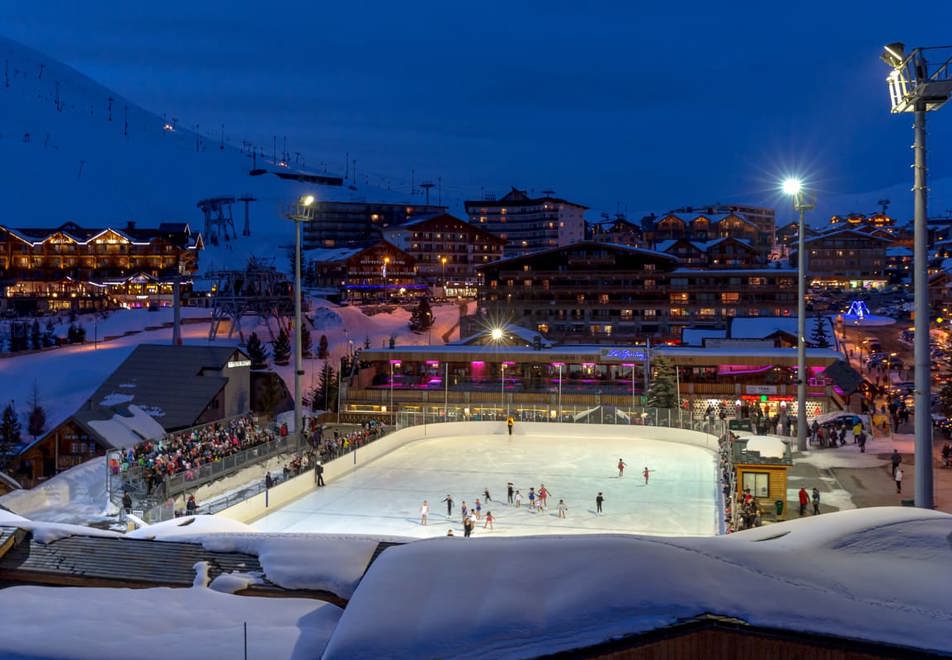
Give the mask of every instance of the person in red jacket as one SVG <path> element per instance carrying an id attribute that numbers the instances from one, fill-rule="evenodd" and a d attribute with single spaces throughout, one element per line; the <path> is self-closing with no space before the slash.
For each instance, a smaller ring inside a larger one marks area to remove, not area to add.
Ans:
<path id="1" fill-rule="evenodd" d="M 799 492 L 799 516 L 805 516 L 807 506 L 809 502 L 809 496 L 805 488 L 801 488 Z"/>

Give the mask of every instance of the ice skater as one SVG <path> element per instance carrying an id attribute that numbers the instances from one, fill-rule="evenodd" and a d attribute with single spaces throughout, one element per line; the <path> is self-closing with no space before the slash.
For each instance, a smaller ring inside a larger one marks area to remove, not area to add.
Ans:
<path id="1" fill-rule="evenodd" d="M 428 501 L 424 500 L 421 506 L 420 513 L 420 524 L 425 527 L 428 523 L 428 514 L 429 510 Z"/>
<path id="2" fill-rule="evenodd" d="M 643 474 L 645 485 L 648 485 L 650 473 L 649 467 L 645 466 L 642 474 Z"/>
<path id="3" fill-rule="evenodd" d="M 617 466 L 618 470 L 618 476 L 619 478 L 623 477 L 624 469 L 627 465 L 623 460 L 622 458 L 619 458 Z"/>
<path id="4" fill-rule="evenodd" d="M 517 490 L 516 489 L 514 499 L 516 509 L 521 507 L 522 498 L 521 494 L 519 490 Z"/>
<path id="5" fill-rule="evenodd" d="M 478 521 L 481 517 L 481 510 L 482 506 L 479 498 L 476 498 L 475 503 L 473 509 L 473 513 Z"/>
<path id="6" fill-rule="evenodd" d="M 558 513 L 558 518 L 566 518 L 567 509 L 567 505 L 565 504 L 563 499 L 560 499 L 557 507 Z"/>
<path id="7" fill-rule="evenodd" d="M 491 531 L 495 528 L 493 526 L 494 518 L 491 512 L 488 510 L 485 519 L 484 528 L 488 527 Z"/>
<path id="8" fill-rule="evenodd" d="M 513 416 L 509 416 L 507 420 L 508 434 L 511 438 L 513 431 L 514 424 L 515 422 Z"/>
<path id="9" fill-rule="evenodd" d="M 453 500 L 450 494 L 449 494 L 441 501 L 446 503 L 447 507 L 447 517 L 452 517 Z"/>
<path id="10" fill-rule="evenodd" d="M 530 487 L 528 495 L 529 504 L 529 508 L 531 512 L 535 512 L 535 508 L 536 498 L 537 496 L 534 487 Z"/>
<path id="11" fill-rule="evenodd" d="M 507 492 L 508 504 L 513 504 L 514 490 L 514 486 L 512 482 L 507 482 Z"/>
<path id="12" fill-rule="evenodd" d="M 485 486 L 483 495 L 484 499 L 487 503 L 492 501 L 488 487 L 486 487 Z"/>
<path id="13" fill-rule="evenodd" d="M 605 498 L 603 496 L 602 492 L 598 492 L 596 499 L 596 514 L 602 514 L 602 506 Z"/>
<path id="14" fill-rule="evenodd" d="M 547 509 L 547 499 L 550 494 L 545 487 L 544 484 L 541 484 L 538 493 L 540 508 L 544 510 Z"/>
<path id="15" fill-rule="evenodd" d="M 467 518 L 469 511 L 468 507 L 465 501 L 462 501 L 461 506 L 461 515 L 464 520 Z"/>

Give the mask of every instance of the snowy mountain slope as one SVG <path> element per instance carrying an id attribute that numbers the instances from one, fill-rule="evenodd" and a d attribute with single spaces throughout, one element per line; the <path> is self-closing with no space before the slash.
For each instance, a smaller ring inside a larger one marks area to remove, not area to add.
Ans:
<path id="1" fill-rule="evenodd" d="M 281 245 L 293 243 L 293 230 L 281 211 L 305 191 L 321 199 L 403 201 L 396 193 L 373 188 L 317 185 L 283 180 L 271 174 L 249 176 L 253 163 L 249 152 L 216 134 L 214 138 L 185 128 L 184 120 L 171 132 L 163 127 L 173 120 L 153 114 L 64 64 L 0 36 L 0 162 L 4 162 L 0 206 L 0 224 L 16 227 L 56 227 L 71 219 L 84 226 L 121 225 L 133 219 L 142 227 L 169 221 L 186 221 L 199 230 L 205 223 L 196 203 L 202 198 L 249 193 L 258 199 L 251 206 L 251 235 L 205 251 L 200 261 L 202 269 L 244 264 L 248 255 L 279 256 L 275 263 L 281 268 L 288 266 Z M 240 233 L 243 212 L 235 205 L 235 224 Z M 259 157 L 254 164 L 275 169 Z"/>

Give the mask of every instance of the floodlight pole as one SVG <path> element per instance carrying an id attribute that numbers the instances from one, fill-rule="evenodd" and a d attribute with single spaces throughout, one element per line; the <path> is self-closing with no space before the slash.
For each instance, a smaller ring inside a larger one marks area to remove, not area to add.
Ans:
<path id="1" fill-rule="evenodd" d="M 915 119 L 914 130 L 914 303 L 915 311 L 914 362 L 915 368 L 914 377 L 915 395 L 914 399 L 915 471 L 915 506 L 934 509 L 933 467 L 932 462 L 933 436 L 931 408 L 930 319 L 928 284 L 928 250 L 926 160 L 926 102 L 920 99 L 916 104 L 914 114 Z"/>
<path id="2" fill-rule="evenodd" d="M 313 207 L 314 197 L 310 195 L 301 196 L 292 212 L 286 217 L 295 223 L 295 283 L 294 287 L 295 307 L 294 334 L 294 431 L 297 436 L 299 447 L 305 437 L 302 425 L 302 393 L 301 378 L 303 374 L 302 363 L 302 351 L 301 334 L 302 330 L 301 279 L 301 243 L 302 233 L 301 224 L 313 218 Z"/>
<path id="3" fill-rule="evenodd" d="M 799 451 L 807 450 L 806 435 L 806 345 L 805 337 L 806 331 L 806 264 L 807 256 L 805 246 L 805 212 L 807 208 L 802 197 L 802 191 L 796 193 L 794 200 L 795 207 L 799 212 L 798 237 L 798 315 L 797 334 L 798 338 L 797 347 L 797 446 Z"/>

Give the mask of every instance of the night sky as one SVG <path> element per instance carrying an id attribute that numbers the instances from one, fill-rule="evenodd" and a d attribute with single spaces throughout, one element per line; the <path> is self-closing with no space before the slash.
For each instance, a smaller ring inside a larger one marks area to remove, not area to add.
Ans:
<path id="1" fill-rule="evenodd" d="M 412 167 L 417 179 L 441 177 L 447 198 L 505 192 L 511 184 L 540 191 L 547 189 L 602 210 L 628 209 L 631 213 L 726 200 L 783 203 L 773 193 L 778 179 L 788 172 L 803 172 L 824 196 L 877 190 L 911 180 L 911 117 L 889 115 L 884 78 L 888 69 L 877 59 L 883 44 L 900 39 L 911 46 L 952 43 L 952 2 L 925 2 L 920 25 L 894 2 L 724 2 L 618 3 L 541 2 L 485 3 L 275 3 L 232 0 L 227 2 L 95 3 L 81 2 L 5 3 L 0 6 L 1 33 L 65 62 L 156 113 L 177 116 L 183 124 L 217 130 L 220 123 L 233 141 L 249 139 L 270 148 L 273 135 L 287 136 L 289 152 L 302 151 L 310 165 L 342 172 L 346 153 L 357 160 L 362 179 L 407 189 Z M 932 115 L 930 171 L 935 178 L 952 175 L 952 109 Z"/>

